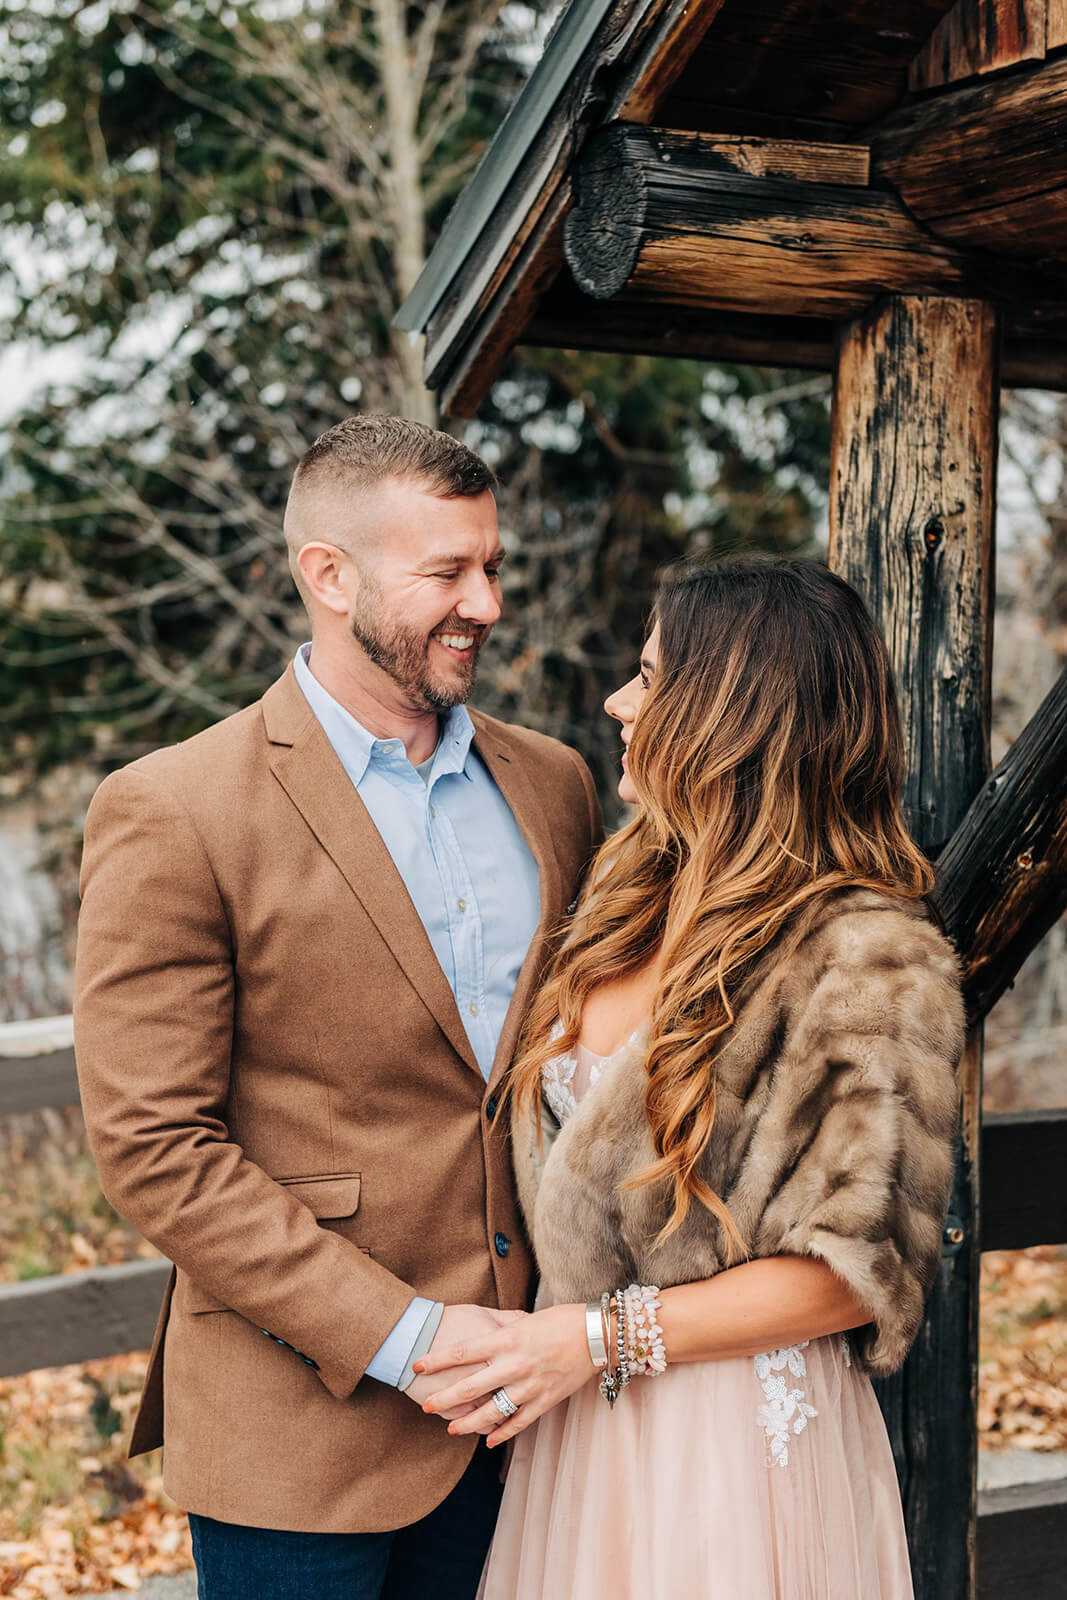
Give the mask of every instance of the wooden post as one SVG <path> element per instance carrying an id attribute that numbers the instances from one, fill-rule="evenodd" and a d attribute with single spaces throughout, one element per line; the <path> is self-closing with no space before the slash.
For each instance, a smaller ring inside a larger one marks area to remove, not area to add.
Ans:
<path id="1" fill-rule="evenodd" d="M 896 297 L 880 302 L 840 335 L 835 378 L 831 459 L 830 564 L 864 596 L 887 641 L 897 679 L 908 754 L 905 808 L 913 835 L 935 857 L 961 820 L 988 773 L 994 512 L 999 383 L 997 318 L 989 305 L 977 301 Z M 961 1067 L 963 1124 L 942 1265 L 930 1298 L 926 1322 L 903 1373 L 878 1386 L 902 1485 L 917 1600 L 973 1600 L 976 1456 L 978 1217 L 978 1121 L 981 1081 L 981 1034 L 974 1032 Z"/>

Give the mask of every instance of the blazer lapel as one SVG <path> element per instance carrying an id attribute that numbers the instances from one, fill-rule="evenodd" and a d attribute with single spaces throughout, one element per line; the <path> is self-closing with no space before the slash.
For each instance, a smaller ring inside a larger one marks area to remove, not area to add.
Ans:
<path id="1" fill-rule="evenodd" d="M 538 864 L 540 887 L 540 920 L 518 978 L 500 1036 L 489 1081 L 490 1088 L 497 1084 L 511 1062 L 535 983 L 539 979 L 549 937 L 564 912 L 562 876 L 550 826 L 523 757 L 504 729 L 476 713 L 472 713 L 476 731 L 474 746 L 506 800 Z"/>
<path id="2" fill-rule="evenodd" d="M 459 1055 L 481 1079 L 481 1072 L 458 1011 L 452 989 L 438 961 L 421 920 L 389 852 L 300 689 L 291 667 L 267 692 L 262 702 L 272 770 L 324 849 L 330 855 L 377 928 L 406 977 Z"/>

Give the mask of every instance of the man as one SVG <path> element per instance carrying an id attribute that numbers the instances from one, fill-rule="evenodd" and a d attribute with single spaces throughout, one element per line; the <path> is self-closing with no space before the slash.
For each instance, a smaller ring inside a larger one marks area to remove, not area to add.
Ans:
<path id="1" fill-rule="evenodd" d="M 591 779 L 579 757 L 551 739 L 464 710 L 481 648 L 500 612 L 500 548 L 490 470 L 457 440 L 401 418 L 356 417 L 329 429 L 300 461 L 285 516 L 291 567 L 310 616 L 312 639 L 260 702 L 182 745 L 148 756 L 104 781 L 87 817 L 75 1019 L 83 1103 L 105 1194 L 177 1266 L 157 1333 L 131 1453 L 165 1443 L 165 1486 L 190 1513 L 202 1600 L 473 1597 L 496 1511 L 497 1463 L 419 1408 L 443 1378 L 412 1380 L 411 1363 L 438 1338 L 456 1344 L 527 1304 L 531 1275 L 498 1108 L 502 1081 L 553 930 L 572 898 L 601 826 Z"/>

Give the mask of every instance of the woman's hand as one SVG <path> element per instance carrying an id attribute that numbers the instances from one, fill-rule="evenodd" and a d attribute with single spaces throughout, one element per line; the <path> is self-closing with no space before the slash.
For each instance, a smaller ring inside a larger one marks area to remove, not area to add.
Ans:
<path id="1" fill-rule="evenodd" d="M 477 1401 L 477 1408 L 449 1423 L 450 1434 L 487 1434 L 490 1448 L 511 1438 L 595 1376 L 587 1341 L 584 1305 L 553 1306 L 521 1317 L 495 1332 L 449 1347 L 435 1348 L 414 1364 L 416 1371 L 427 1376 L 454 1367 L 481 1362 L 486 1364 L 479 1372 L 433 1394 L 422 1407 L 427 1414 L 446 1414 Z M 502 1387 L 518 1408 L 516 1415 L 505 1420 L 489 1396 Z"/>

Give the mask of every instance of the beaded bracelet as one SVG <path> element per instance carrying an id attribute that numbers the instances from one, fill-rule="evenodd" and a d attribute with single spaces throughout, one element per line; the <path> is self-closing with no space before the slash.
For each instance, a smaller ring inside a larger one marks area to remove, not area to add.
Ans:
<path id="1" fill-rule="evenodd" d="M 654 1376 L 666 1371 L 667 1361 L 661 1328 L 654 1314 L 661 1308 L 658 1286 L 642 1286 L 634 1283 L 620 1296 L 624 1305 L 628 1332 L 627 1344 L 628 1370 L 636 1374 Z"/>

